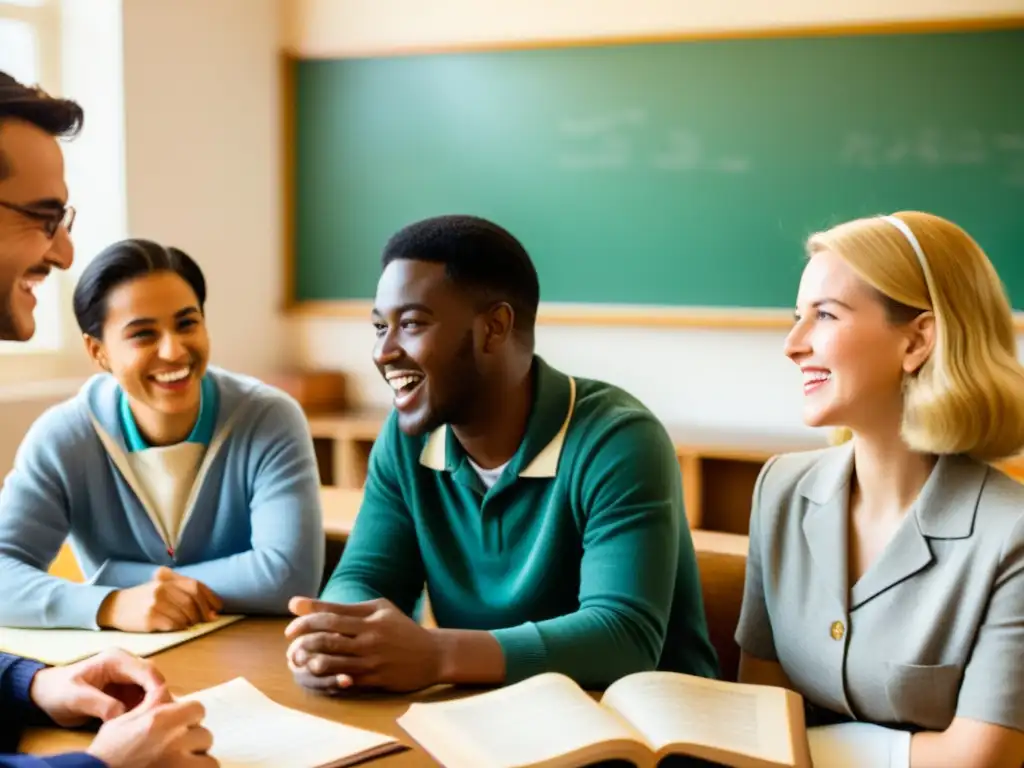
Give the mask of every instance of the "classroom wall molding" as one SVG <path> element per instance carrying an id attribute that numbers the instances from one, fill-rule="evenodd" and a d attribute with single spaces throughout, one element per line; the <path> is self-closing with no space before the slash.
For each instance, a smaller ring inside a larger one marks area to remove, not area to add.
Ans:
<path id="1" fill-rule="evenodd" d="M 537 321 L 539 325 L 636 327 L 673 329 L 684 328 L 726 329 L 787 329 L 792 323 L 793 311 L 782 309 L 739 309 L 728 307 L 706 307 L 650 306 L 542 303 L 538 312 Z M 373 302 L 364 300 L 299 301 L 288 308 L 289 314 L 299 317 L 320 317 L 369 321 Z"/>
<path id="2" fill-rule="evenodd" d="M 771 330 L 785 330 L 793 324 L 793 312 L 783 309 L 759 309 L 720 307 L 700 307 L 563 304 L 541 302 L 537 317 L 537 324 L 556 326 L 645 328 L 656 329 Z M 286 307 L 285 312 L 294 318 L 329 318 L 347 320 L 370 320 L 373 301 L 364 300 L 297 301 Z M 1014 327 L 1019 332 L 1024 332 L 1024 313 L 1014 313 Z"/>
<path id="3" fill-rule="evenodd" d="M 723 38 L 986 29 L 1018 24 L 1024 16 L 1023 0 L 833 0 L 827 4 L 803 0 L 779 0 L 770 4 L 757 0 L 722 0 L 713 4 L 694 0 L 563 0 L 556 5 L 542 0 L 506 0 L 483 4 L 470 0 L 440 0 L 427 10 L 412 0 L 293 0 L 282 5 L 282 49 L 300 58 L 331 58 L 580 45 L 634 43 Z"/>

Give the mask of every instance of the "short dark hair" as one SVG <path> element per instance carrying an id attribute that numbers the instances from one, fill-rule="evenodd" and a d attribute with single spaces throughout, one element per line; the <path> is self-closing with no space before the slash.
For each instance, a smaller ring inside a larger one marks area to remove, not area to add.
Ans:
<path id="1" fill-rule="evenodd" d="M 84 111 L 76 101 L 51 96 L 38 87 L 31 87 L 23 84 L 7 73 L 0 71 L 0 128 L 6 119 L 20 119 L 33 125 L 55 137 L 75 138 L 81 130 L 84 120 Z M 0 180 L 10 173 L 10 167 L 0 152 Z"/>
<path id="2" fill-rule="evenodd" d="M 131 280 L 147 275 L 162 272 L 171 272 L 177 274 L 188 283 L 195 293 L 202 312 L 206 298 L 206 287 L 204 275 L 197 263 L 181 250 L 144 239 L 126 239 L 110 245 L 88 263 L 75 288 L 73 298 L 73 307 L 77 323 L 82 332 L 97 339 L 101 338 L 107 314 L 107 297 L 116 287 Z"/>
<path id="3" fill-rule="evenodd" d="M 508 231 L 487 219 L 468 215 L 443 215 L 417 221 L 401 229 L 388 240 L 382 255 L 382 269 L 396 259 L 420 260 L 444 265 L 446 277 L 466 289 L 484 294 L 483 300 L 507 302 L 513 308 L 515 328 L 532 342 L 540 294 L 538 275 L 532 261 L 523 245 Z"/>

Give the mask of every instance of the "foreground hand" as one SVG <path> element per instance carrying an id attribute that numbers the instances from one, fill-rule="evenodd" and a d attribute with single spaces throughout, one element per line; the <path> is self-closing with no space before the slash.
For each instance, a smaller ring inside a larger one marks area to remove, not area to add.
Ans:
<path id="1" fill-rule="evenodd" d="M 284 631 L 291 642 L 287 652 L 289 666 L 299 683 L 311 689 L 328 691 L 354 686 L 404 692 L 422 689 L 438 682 L 440 674 L 440 651 L 432 633 L 401 612 L 389 601 L 382 599 L 352 604 L 336 604 L 304 598 L 292 598 L 289 608 L 297 616 Z"/>
<path id="2" fill-rule="evenodd" d="M 135 587 L 114 592 L 105 599 L 98 612 L 97 622 L 100 627 L 136 632 L 173 631 L 186 629 L 196 624 L 214 620 L 223 606 L 219 597 L 203 583 L 180 575 L 165 566 L 156 570 L 153 580 Z"/>
<path id="3" fill-rule="evenodd" d="M 118 649 L 109 651 L 71 665 L 40 670 L 33 679 L 30 689 L 30 697 L 34 704 L 60 726 L 75 727 L 94 717 L 107 722 L 145 704 L 165 703 L 171 700 L 163 677 L 154 664 Z"/>
<path id="4" fill-rule="evenodd" d="M 214 768 L 219 765 L 218 761 L 205 753 L 213 746 L 212 734 L 200 725 L 206 712 L 198 701 L 166 703 L 147 702 L 138 708 L 103 725 L 88 750 L 89 754 L 113 768 Z"/>

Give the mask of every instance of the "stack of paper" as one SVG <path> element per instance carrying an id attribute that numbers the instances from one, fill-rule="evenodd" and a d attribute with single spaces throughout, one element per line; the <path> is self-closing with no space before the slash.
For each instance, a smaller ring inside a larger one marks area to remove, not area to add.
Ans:
<path id="1" fill-rule="evenodd" d="M 179 700 L 197 700 L 204 704 L 207 713 L 203 724 L 213 735 L 213 746 L 209 754 L 218 760 L 221 768 L 337 768 L 405 749 L 401 742 L 389 736 L 317 717 L 277 704 L 243 678 L 236 678 L 226 683 L 185 696 Z"/>
<path id="2" fill-rule="evenodd" d="M 0 651 L 36 660 L 51 666 L 66 665 L 112 648 L 119 648 L 139 656 L 148 656 L 207 634 L 242 619 L 242 616 L 223 616 L 211 622 L 203 623 L 182 631 L 159 633 L 134 633 L 110 630 L 36 629 L 0 628 Z"/>

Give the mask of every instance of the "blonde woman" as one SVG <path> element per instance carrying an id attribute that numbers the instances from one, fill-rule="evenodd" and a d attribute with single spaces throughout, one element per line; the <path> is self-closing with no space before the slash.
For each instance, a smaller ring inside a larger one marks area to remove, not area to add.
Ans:
<path id="1" fill-rule="evenodd" d="M 803 371 L 804 419 L 809 425 L 843 427 L 838 445 L 817 451 L 776 456 L 763 467 L 754 492 L 745 593 L 736 638 L 741 650 L 741 681 L 786 686 L 804 695 L 814 721 L 857 721 L 885 726 L 881 760 L 917 767 L 1022 766 L 1024 751 L 1024 487 L 988 464 L 1024 449 L 1024 370 L 1017 361 L 1011 308 L 995 270 L 977 243 L 957 225 L 933 215 L 909 212 L 852 221 L 812 236 L 785 353 Z"/>

